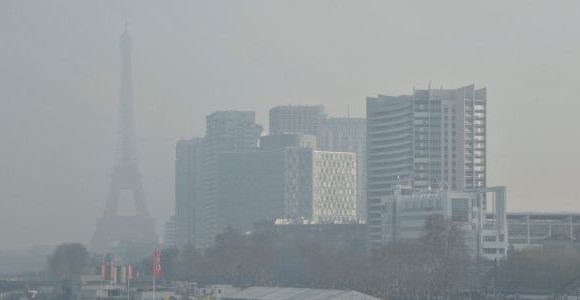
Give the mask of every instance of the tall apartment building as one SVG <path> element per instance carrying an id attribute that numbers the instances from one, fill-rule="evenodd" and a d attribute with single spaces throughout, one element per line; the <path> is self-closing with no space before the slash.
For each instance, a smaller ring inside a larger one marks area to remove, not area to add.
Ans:
<path id="1" fill-rule="evenodd" d="M 205 241 L 199 246 L 206 247 L 212 244 L 215 236 L 219 233 L 220 227 L 219 221 L 218 174 L 218 164 L 220 155 L 230 152 L 247 152 L 256 151 L 258 144 L 258 139 L 262 131 L 262 127 L 255 123 L 255 112 L 251 111 L 219 111 L 211 114 L 206 118 L 206 134 L 203 140 L 202 155 L 203 159 L 202 166 L 202 177 L 201 196 L 203 200 L 204 223 L 203 234 Z"/>
<path id="2" fill-rule="evenodd" d="M 466 190 L 484 188 L 486 184 L 486 88 L 476 89 L 474 84 L 456 89 L 438 89 L 414 90 L 412 95 L 367 97 L 367 223 L 371 226 L 377 226 L 380 222 L 381 198 L 391 193 L 394 185 L 400 182 L 409 182 L 415 190 Z"/>
<path id="3" fill-rule="evenodd" d="M 356 153 L 357 159 L 357 209 L 358 219 L 362 221 L 366 220 L 366 127 L 366 118 L 357 118 L 345 117 L 343 118 L 328 118 L 323 120 L 318 136 L 317 143 L 320 150 L 328 151 L 347 152 L 351 152 Z"/>
<path id="4" fill-rule="evenodd" d="M 202 155 L 202 147 L 203 143 L 202 138 L 195 138 L 187 140 L 180 140 L 176 146 L 175 177 L 175 212 L 176 234 L 176 246 L 181 247 L 188 245 L 200 245 L 204 239 L 203 233 L 204 221 L 203 201 L 200 192 L 202 176 L 201 168 L 203 160 Z"/>
<path id="5" fill-rule="evenodd" d="M 324 107 L 321 105 L 316 106 L 300 105 L 290 105 L 286 106 L 280 106 L 270 109 L 269 114 L 269 134 L 273 135 L 286 133 L 310 135 L 317 136 L 321 126 L 323 119 L 325 119 Z"/>

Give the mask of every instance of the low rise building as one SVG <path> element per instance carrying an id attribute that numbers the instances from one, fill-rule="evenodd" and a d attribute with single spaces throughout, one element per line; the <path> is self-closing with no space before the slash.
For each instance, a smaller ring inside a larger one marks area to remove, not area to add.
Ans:
<path id="1" fill-rule="evenodd" d="M 391 196 L 383 197 L 382 222 L 380 229 L 381 235 L 380 239 L 370 240 L 371 246 L 376 246 L 400 240 L 415 240 L 421 238 L 424 233 L 424 225 L 429 216 L 440 215 L 459 225 L 465 232 L 467 245 L 471 251 L 472 257 L 481 257 L 492 260 L 502 258 L 507 254 L 508 242 L 508 233 L 506 215 L 506 192 L 505 187 L 493 187 L 469 191 L 431 191 L 419 192 L 397 186 Z"/>
<path id="2" fill-rule="evenodd" d="M 547 246 L 569 246 L 580 247 L 580 213 L 576 212 L 516 212 L 507 214 L 507 220 L 509 235 L 509 243 L 511 248 L 515 250 L 522 250 L 528 248 L 535 248 Z"/>

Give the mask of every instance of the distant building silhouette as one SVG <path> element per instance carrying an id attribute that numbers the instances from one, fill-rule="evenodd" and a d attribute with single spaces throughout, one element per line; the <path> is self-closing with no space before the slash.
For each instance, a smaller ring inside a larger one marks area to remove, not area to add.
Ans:
<path id="1" fill-rule="evenodd" d="M 204 243 L 203 231 L 204 226 L 203 203 L 201 192 L 203 180 L 201 167 L 203 162 L 202 148 L 203 142 L 203 138 L 193 138 L 188 140 L 180 140 L 176 146 L 175 177 L 175 211 L 176 233 L 176 243 L 178 247 L 190 245 L 200 245 Z"/>
<path id="2" fill-rule="evenodd" d="M 154 220 L 150 216 L 146 204 L 138 162 L 135 138 L 133 103 L 133 93 L 131 67 L 131 38 L 126 28 L 120 39 L 121 63 L 121 76 L 119 114 L 119 132 L 115 165 L 111 178 L 111 185 L 103 216 L 97 220 L 97 229 L 91 241 L 91 250 L 96 253 L 118 252 L 121 244 L 127 249 L 149 247 L 153 247 L 159 242 L 154 227 Z M 132 216 L 120 216 L 117 212 L 118 205 L 122 191 L 130 191 L 133 197 L 136 214 Z M 144 250 L 138 250 L 139 253 L 148 252 Z"/>
<path id="3" fill-rule="evenodd" d="M 164 225 L 164 229 L 163 246 L 166 248 L 173 248 L 177 246 L 176 233 L 176 219 L 174 214 L 170 219 L 166 221 Z"/>
<path id="4" fill-rule="evenodd" d="M 324 108 L 322 105 L 315 106 L 301 105 L 290 105 L 286 106 L 278 106 L 269 110 L 269 134 L 272 135 L 287 133 L 310 135 L 317 136 L 319 132 L 322 122 L 325 117 Z"/>
<path id="5" fill-rule="evenodd" d="M 206 134 L 203 139 L 202 156 L 203 161 L 201 168 L 203 176 L 202 175 L 201 197 L 202 201 L 198 207 L 203 215 L 203 226 L 199 231 L 201 234 L 203 241 L 200 246 L 205 247 L 212 244 L 216 235 L 219 233 L 222 227 L 219 222 L 220 218 L 220 205 L 218 195 L 219 180 L 218 175 L 219 159 L 222 154 L 232 152 L 236 152 L 240 153 L 255 151 L 258 146 L 258 139 L 262 131 L 262 127 L 255 123 L 255 112 L 251 111 L 217 111 L 206 117 Z"/>

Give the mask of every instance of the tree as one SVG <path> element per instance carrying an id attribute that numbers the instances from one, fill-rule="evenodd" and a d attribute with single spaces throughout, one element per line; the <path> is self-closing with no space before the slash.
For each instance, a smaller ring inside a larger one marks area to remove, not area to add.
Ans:
<path id="1" fill-rule="evenodd" d="M 423 271 L 426 276 L 426 285 L 431 293 L 438 295 L 448 295 L 459 290 L 459 289 L 467 284 L 469 276 L 469 271 L 471 264 L 471 259 L 469 255 L 469 250 L 466 244 L 465 234 L 458 224 L 451 221 L 439 215 L 435 215 L 427 219 L 424 229 L 424 233 L 421 242 Z"/>
<path id="2" fill-rule="evenodd" d="M 56 279 L 61 280 L 62 288 L 62 292 L 61 299 L 73 299 L 73 282 L 78 281 L 89 258 L 88 252 L 82 244 L 74 243 L 67 243 L 59 245 L 48 259 L 48 266 L 50 274 Z"/>
<path id="3" fill-rule="evenodd" d="M 179 266 L 179 250 L 176 248 L 168 248 L 161 250 L 160 256 L 161 258 L 162 271 L 161 276 L 163 280 L 170 281 L 177 279 Z"/>
<path id="4" fill-rule="evenodd" d="M 182 249 L 179 253 L 178 279 L 193 282 L 203 282 L 203 272 L 204 258 L 202 253 L 197 249 L 190 244 Z"/>
<path id="5" fill-rule="evenodd" d="M 58 246 L 53 253 L 48 259 L 49 272 L 56 278 L 60 280 L 73 280 L 78 279 L 89 258 L 88 252 L 82 244 L 74 243 L 66 243 Z"/>
<path id="6" fill-rule="evenodd" d="M 499 263 L 498 278 L 498 284 L 499 288 L 512 290 L 519 289 L 549 290 L 554 291 L 567 287 L 568 284 L 578 284 L 574 281 L 580 280 L 580 255 L 578 251 L 572 247 L 552 248 L 546 247 L 535 249 L 527 249 L 520 251 L 515 251 Z"/>

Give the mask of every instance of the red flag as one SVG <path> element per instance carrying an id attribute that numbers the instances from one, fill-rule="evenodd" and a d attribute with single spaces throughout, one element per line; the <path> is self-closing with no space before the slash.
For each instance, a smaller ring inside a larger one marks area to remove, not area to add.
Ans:
<path id="1" fill-rule="evenodd" d="M 153 276 L 157 278 L 161 277 L 161 260 L 160 251 L 156 249 L 154 250 L 153 259 Z"/>
<path id="2" fill-rule="evenodd" d="M 105 280 L 106 278 L 106 267 L 104 263 L 102 265 L 101 263 L 100 270 L 100 280 Z"/>
<path id="3" fill-rule="evenodd" d="M 127 280 L 132 280 L 133 278 L 133 269 L 131 264 L 130 264 L 128 265 L 127 266 L 127 275 L 126 273 Z"/>

